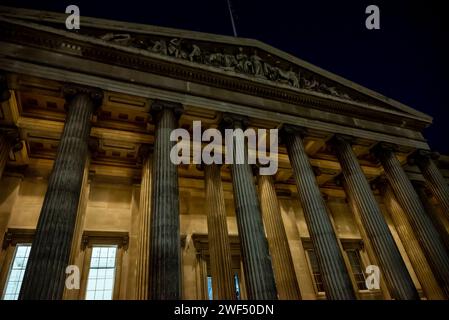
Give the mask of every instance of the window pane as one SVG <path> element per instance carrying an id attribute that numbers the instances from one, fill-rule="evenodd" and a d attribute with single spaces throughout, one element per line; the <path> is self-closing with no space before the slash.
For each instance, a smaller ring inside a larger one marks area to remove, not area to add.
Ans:
<path id="1" fill-rule="evenodd" d="M 351 266 L 351 269 L 355 279 L 357 287 L 360 290 L 367 290 L 362 264 L 359 250 L 355 249 L 349 249 L 345 251 L 347 255 Z"/>
<path id="2" fill-rule="evenodd" d="M 317 292 L 324 292 L 324 286 L 318 263 L 318 261 L 315 252 L 311 249 L 307 249 L 307 253 L 312 271 L 312 273 Z"/>
<path id="3" fill-rule="evenodd" d="M 94 246 L 92 249 L 92 254 L 88 278 L 86 297 L 87 300 L 111 300 L 113 296 L 116 261 L 116 256 L 117 246 Z"/>
<path id="4" fill-rule="evenodd" d="M 207 276 L 207 284 L 208 294 L 208 298 L 209 300 L 213 300 L 212 282 L 212 278 L 211 276 Z"/>
<path id="5" fill-rule="evenodd" d="M 239 278 L 237 273 L 234 274 L 234 279 L 236 294 L 236 299 L 239 300 L 241 299 L 240 288 Z"/>
<path id="6" fill-rule="evenodd" d="M 13 258 L 6 283 L 3 298 L 5 300 L 17 300 L 19 295 L 25 270 L 27 263 L 31 246 L 30 244 L 18 244 L 15 249 L 14 257 Z"/>

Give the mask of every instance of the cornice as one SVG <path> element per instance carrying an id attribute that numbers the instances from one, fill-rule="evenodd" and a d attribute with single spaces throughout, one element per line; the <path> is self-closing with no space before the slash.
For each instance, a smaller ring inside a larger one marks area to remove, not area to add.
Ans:
<path id="1" fill-rule="evenodd" d="M 401 103 L 330 72 L 262 42 L 254 39 L 242 38 L 185 30 L 164 27 L 117 21 L 88 17 L 83 17 L 83 26 L 87 27 L 103 29 L 113 31 L 136 33 L 150 35 L 158 35 L 166 37 L 184 38 L 188 39 L 240 46 L 246 46 L 258 48 L 304 68 L 328 78 L 337 83 L 359 92 L 380 102 L 417 117 L 430 124 L 432 119 L 429 115 L 422 113 Z M 65 14 L 61 13 L 0 6 L 0 15 L 6 17 L 23 20 L 56 25 L 63 27 L 66 18 Z"/>
<path id="2" fill-rule="evenodd" d="M 137 70 L 207 85 L 275 100 L 298 105 L 303 105 L 316 109 L 362 118 L 419 130 L 428 125 L 428 119 L 424 119 L 392 110 L 386 110 L 381 107 L 366 104 L 355 101 L 348 101 L 337 97 L 295 88 L 290 88 L 286 85 L 280 84 L 275 85 L 263 79 L 252 79 L 248 76 L 223 72 L 219 72 L 208 66 L 197 65 L 188 61 L 176 61 L 169 57 L 163 57 L 134 48 L 123 47 L 101 40 L 75 34 L 43 26 L 28 26 L 22 22 L 11 21 L 0 17 L 2 27 L 0 30 L 1 38 L 11 42 L 29 46 L 33 46 L 66 54 L 80 56 L 87 59 L 121 66 Z"/>

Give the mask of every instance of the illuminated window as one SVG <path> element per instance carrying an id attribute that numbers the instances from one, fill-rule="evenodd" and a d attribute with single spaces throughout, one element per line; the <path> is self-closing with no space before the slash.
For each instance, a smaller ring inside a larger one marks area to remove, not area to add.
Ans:
<path id="1" fill-rule="evenodd" d="M 207 290 L 208 298 L 209 300 L 213 300 L 212 278 L 211 276 L 207 276 Z"/>
<path id="2" fill-rule="evenodd" d="M 240 287 L 239 278 L 237 273 L 235 273 L 234 276 L 234 282 L 236 293 L 236 299 L 239 300 L 241 299 Z M 208 298 L 209 300 L 213 300 L 212 278 L 209 274 L 207 277 L 207 290 Z"/>
<path id="3" fill-rule="evenodd" d="M 29 255 L 31 247 L 31 244 L 17 244 L 15 249 L 14 256 L 12 261 L 5 288 L 3 298 L 5 300 L 17 300 L 19 295 Z"/>
<path id="4" fill-rule="evenodd" d="M 87 283 L 86 300 L 112 300 L 113 296 L 116 265 L 117 246 L 93 246 L 88 278 Z"/>
<path id="5" fill-rule="evenodd" d="M 313 249 L 308 249 L 306 250 L 309 263 L 313 278 L 316 290 L 319 293 L 323 293 L 325 292 L 324 287 L 322 276 L 319 269 L 318 262 L 316 255 Z"/>
<path id="6" fill-rule="evenodd" d="M 351 267 L 352 272 L 354 276 L 358 290 L 367 290 L 365 278 L 364 274 L 361 260 L 360 253 L 358 249 L 347 249 L 345 251 L 348 257 Z"/>
<path id="7" fill-rule="evenodd" d="M 237 273 L 234 274 L 234 279 L 236 294 L 236 298 L 237 300 L 241 300 L 241 296 L 240 283 L 239 277 Z"/>

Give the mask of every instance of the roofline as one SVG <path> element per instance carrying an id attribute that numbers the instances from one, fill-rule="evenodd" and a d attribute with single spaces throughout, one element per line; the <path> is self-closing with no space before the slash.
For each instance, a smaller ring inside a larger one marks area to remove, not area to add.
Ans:
<path id="1" fill-rule="evenodd" d="M 178 37 L 202 41 L 210 41 L 239 46 L 252 46 L 267 51 L 313 72 L 315 72 L 340 84 L 362 93 L 407 113 L 411 114 L 430 124 L 433 121 L 431 116 L 383 95 L 375 91 L 362 86 L 354 82 L 323 69 L 288 53 L 256 39 L 244 38 L 193 31 L 128 22 L 81 16 L 81 23 L 89 27 L 102 28 L 110 30 L 125 31 L 146 34 L 159 35 L 169 37 Z M 64 22 L 67 15 L 64 13 L 12 7 L 4 6 L 0 6 L 0 15 L 18 18 L 22 20 L 43 21 L 57 23 Z"/>

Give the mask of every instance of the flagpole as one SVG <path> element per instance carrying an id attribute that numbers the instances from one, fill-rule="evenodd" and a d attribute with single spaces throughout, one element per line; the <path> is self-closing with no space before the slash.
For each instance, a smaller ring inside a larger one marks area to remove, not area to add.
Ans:
<path id="1" fill-rule="evenodd" d="M 233 16 L 231 6 L 230 0 L 227 0 L 228 7 L 231 20 L 232 27 L 233 29 L 234 37 L 237 37 L 237 32 Z"/>

